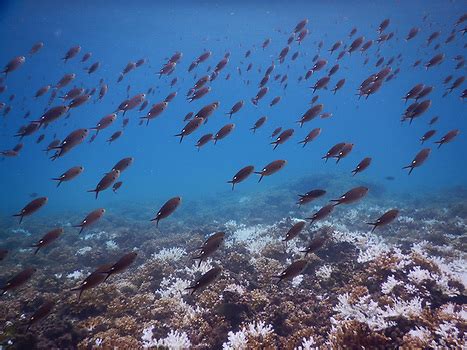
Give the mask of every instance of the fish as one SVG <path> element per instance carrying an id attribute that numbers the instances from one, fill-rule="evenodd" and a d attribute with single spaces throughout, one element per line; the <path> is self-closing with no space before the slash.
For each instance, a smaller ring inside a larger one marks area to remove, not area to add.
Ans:
<path id="1" fill-rule="evenodd" d="M 332 46 L 328 51 L 329 53 L 330 51 L 330 55 L 332 55 L 334 51 L 338 50 L 343 43 L 342 41 L 339 41 L 335 42 Z"/>
<path id="2" fill-rule="evenodd" d="M 354 146 L 354 144 L 352 143 L 345 143 L 343 147 L 341 148 L 337 154 L 332 157 L 336 158 L 336 164 L 338 164 L 340 160 L 348 155 L 352 150 Z"/>
<path id="3" fill-rule="evenodd" d="M 282 132 L 281 133 L 274 142 L 271 142 L 272 145 L 274 145 L 273 151 L 274 150 L 281 144 L 285 143 L 289 138 L 293 136 L 294 132 L 294 129 L 287 129 Z"/>
<path id="4" fill-rule="evenodd" d="M 300 124 L 300 127 L 302 127 L 304 123 L 309 122 L 320 114 L 324 108 L 324 105 L 322 104 L 317 104 L 308 109 L 302 116 L 300 120 L 299 120 L 296 122 Z"/>
<path id="5" fill-rule="evenodd" d="M 0 293 L 0 297 L 4 295 L 7 292 L 11 290 L 16 289 L 20 287 L 30 280 L 34 274 L 37 270 L 36 268 L 26 268 L 18 273 L 10 279 L 1 287 L 0 288 L 3 291 Z"/>
<path id="6" fill-rule="evenodd" d="M 324 235 L 320 235 L 318 236 L 313 238 L 305 249 L 299 252 L 305 253 L 305 257 L 309 254 L 315 252 L 325 245 L 324 244 L 328 241 L 328 237 Z"/>
<path id="7" fill-rule="evenodd" d="M 211 87 L 207 86 L 205 86 L 197 90 L 195 90 L 193 94 L 193 95 L 186 99 L 190 102 L 190 103 L 195 100 L 197 100 L 201 98 L 211 91 Z"/>
<path id="8" fill-rule="evenodd" d="M 410 169 L 408 175 L 412 174 L 413 169 L 422 165 L 426 160 L 430 154 L 431 153 L 431 149 L 430 148 L 426 148 L 419 151 L 413 160 L 412 160 L 411 164 L 402 168 L 403 169 Z"/>
<path id="9" fill-rule="evenodd" d="M 340 152 L 345 145 L 347 143 L 343 142 L 340 142 L 342 143 L 338 143 L 331 147 L 327 152 L 321 159 L 325 159 L 326 163 L 329 158 L 334 157 Z"/>
<path id="10" fill-rule="evenodd" d="M 100 119 L 100 120 L 96 125 L 95 127 L 91 127 L 90 130 L 96 130 L 96 136 L 99 132 L 99 131 L 104 129 L 108 127 L 116 120 L 117 116 L 116 112 L 111 114 L 107 115 Z"/>
<path id="11" fill-rule="evenodd" d="M 232 107 L 230 111 L 226 113 L 229 117 L 229 119 L 231 118 L 233 114 L 237 113 L 244 105 L 244 101 L 243 100 L 239 100 L 241 101 L 236 102 Z"/>
<path id="12" fill-rule="evenodd" d="M 94 63 L 86 69 L 87 73 L 90 74 L 91 74 L 98 70 L 100 66 L 100 61 L 99 63 L 98 61 Z"/>
<path id="13" fill-rule="evenodd" d="M 34 199 L 24 206 L 18 214 L 14 214 L 13 216 L 16 217 L 20 217 L 20 219 L 19 223 L 21 224 L 23 219 L 25 216 L 29 216 L 31 215 L 40 209 L 45 205 L 46 205 L 48 201 L 48 197 L 41 197 Z"/>
<path id="14" fill-rule="evenodd" d="M 156 221 L 156 227 L 158 227 L 159 221 L 162 219 L 166 218 L 172 214 L 178 208 L 181 203 L 182 198 L 180 197 L 174 197 L 170 199 L 160 208 L 156 215 L 151 221 Z"/>
<path id="15" fill-rule="evenodd" d="M 200 267 L 203 260 L 215 253 L 220 247 L 223 242 L 225 238 L 225 232 L 217 232 L 212 235 L 204 242 L 202 246 L 198 248 L 199 252 L 197 255 L 193 256 L 192 260 L 199 260 L 198 267 Z"/>
<path id="16" fill-rule="evenodd" d="M 71 59 L 78 55 L 81 50 L 81 46 L 77 45 L 72 47 L 67 51 L 62 59 L 65 63 L 70 59 Z"/>
<path id="17" fill-rule="evenodd" d="M 86 192 L 95 192 L 95 197 L 97 200 L 99 192 L 103 191 L 113 185 L 114 182 L 119 178 L 120 174 L 120 170 L 112 170 L 108 173 L 106 173 L 96 186 L 95 189 L 89 190 Z"/>
<path id="18" fill-rule="evenodd" d="M 321 89 L 326 88 L 328 83 L 329 83 L 330 79 L 330 77 L 328 76 L 324 76 L 326 77 L 321 78 L 316 82 L 314 86 L 310 87 L 313 89 L 313 93 L 317 92 L 315 91 Z"/>
<path id="19" fill-rule="evenodd" d="M 298 195 L 299 197 L 297 204 L 300 206 L 304 204 L 306 204 L 316 199 L 321 197 L 326 194 L 326 190 L 319 189 L 315 189 L 310 191 L 302 195 Z"/>
<path id="20" fill-rule="evenodd" d="M 388 224 L 393 221 L 397 218 L 399 214 L 399 210 L 397 209 L 392 209 L 386 212 L 374 222 L 367 223 L 368 225 L 372 225 L 373 227 L 371 231 L 372 233 L 377 227 L 382 226 Z"/>
<path id="21" fill-rule="evenodd" d="M 280 102 L 281 98 L 281 96 L 278 96 L 274 97 L 272 101 L 270 103 L 270 107 L 274 106 L 275 105 Z"/>
<path id="22" fill-rule="evenodd" d="M 117 181 L 119 182 L 115 182 L 112 187 L 112 191 L 115 193 L 117 193 L 117 190 L 121 187 L 123 183 L 122 181 Z"/>
<path id="23" fill-rule="evenodd" d="M 58 82 L 55 86 L 55 89 L 59 90 L 68 85 L 76 78 L 76 74 L 74 73 L 67 73 L 69 74 L 65 74 Z"/>
<path id="24" fill-rule="evenodd" d="M 259 100 L 260 100 L 266 95 L 269 90 L 269 88 L 267 87 L 262 87 L 258 92 L 255 97 L 251 99 L 252 103 L 256 106 L 258 105 Z"/>
<path id="25" fill-rule="evenodd" d="M 46 126 L 51 123 L 57 120 L 62 116 L 69 112 L 70 108 L 69 106 L 64 105 L 60 105 L 51 108 L 46 111 L 38 120 L 34 121 L 35 123 L 39 123 L 39 127 L 43 126 L 44 125 Z"/>
<path id="26" fill-rule="evenodd" d="M 426 141 L 430 139 L 436 132 L 436 130 L 432 130 L 434 129 L 427 131 L 420 139 L 421 144 L 422 144 Z"/>
<path id="27" fill-rule="evenodd" d="M 41 248 L 50 244 L 60 237 L 64 232 L 64 228 L 57 228 L 48 232 L 36 243 L 31 246 L 37 248 L 34 253 L 35 256 Z"/>
<path id="28" fill-rule="evenodd" d="M 361 37 L 356 38 L 351 44 L 348 49 L 347 51 L 351 56 L 351 53 L 357 50 L 362 44 L 365 39 L 362 35 Z"/>
<path id="29" fill-rule="evenodd" d="M 164 102 L 157 103 L 153 105 L 149 111 L 146 116 L 139 118 L 142 120 L 146 120 L 146 125 L 148 125 L 150 120 L 151 120 L 157 117 L 167 108 L 168 104 L 168 102 L 166 101 L 162 101 Z"/>
<path id="30" fill-rule="evenodd" d="M 29 317 L 28 324 L 26 330 L 27 331 L 35 324 L 40 321 L 47 317 L 52 311 L 55 306 L 55 302 L 51 301 L 46 301 Z"/>
<path id="31" fill-rule="evenodd" d="M 358 164 L 352 172 L 352 176 L 354 176 L 358 173 L 359 173 L 363 171 L 369 167 L 372 161 L 372 159 L 371 157 L 367 157 L 358 163 Z"/>
<path id="32" fill-rule="evenodd" d="M 333 204 L 329 204 L 325 206 L 324 206 L 321 208 L 310 217 L 307 217 L 306 220 L 311 220 L 310 226 L 311 225 L 315 222 L 323 219 L 329 215 L 331 214 L 334 209 L 334 205 Z"/>
<path id="33" fill-rule="evenodd" d="M 115 132 L 106 140 L 109 144 L 110 144 L 119 138 L 123 133 L 123 131 L 119 130 Z"/>
<path id="34" fill-rule="evenodd" d="M 184 137 L 189 135 L 195 131 L 201 126 L 204 121 L 204 119 L 199 117 L 195 117 L 187 123 L 180 133 L 175 135 L 175 136 L 180 137 L 180 143 L 181 143 Z M 214 140 L 217 141 L 217 139 Z"/>
<path id="35" fill-rule="evenodd" d="M 410 29 L 409 32 L 406 37 L 405 40 L 408 41 L 412 39 L 419 33 L 420 29 L 421 28 L 415 27 L 414 27 Z"/>
<path id="36" fill-rule="evenodd" d="M 164 102 L 170 103 L 168 102 L 170 102 L 177 96 L 177 92 L 173 92 L 169 94 L 164 100 Z"/>
<path id="37" fill-rule="evenodd" d="M 58 181 L 57 186 L 58 188 L 62 182 L 65 181 L 69 181 L 73 179 L 79 175 L 84 171 L 84 167 L 82 166 L 76 166 L 69 169 L 57 178 L 52 178 L 52 180 L 57 181 Z"/>
<path id="38" fill-rule="evenodd" d="M 212 133 L 208 133 L 208 134 L 203 135 L 197 142 L 195 146 L 196 146 L 199 152 L 200 148 L 207 144 L 208 142 L 213 140 L 214 138 L 213 134 Z"/>
<path id="39" fill-rule="evenodd" d="M 284 239 L 282 240 L 286 243 L 294 238 L 298 235 L 300 234 L 300 233 L 304 228 L 306 224 L 306 222 L 304 221 L 300 221 L 296 223 L 288 230 L 288 231 L 286 234 Z"/>
<path id="40" fill-rule="evenodd" d="M 231 123 L 223 126 L 214 136 L 214 144 L 216 144 L 218 140 L 220 140 L 224 138 L 230 134 L 234 129 L 235 128 L 235 124 Z"/>
<path id="41" fill-rule="evenodd" d="M 277 279 L 278 279 L 277 284 L 280 284 L 283 280 L 292 279 L 296 277 L 302 273 L 305 269 L 308 263 L 308 261 L 304 259 L 298 259 L 300 260 L 296 260 L 290 264 L 287 268 L 278 275 L 273 277 Z"/>
<path id="42" fill-rule="evenodd" d="M 114 264 L 108 269 L 104 270 L 100 273 L 106 274 L 106 276 L 104 280 L 104 282 L 112 275 L 116 273 L 119 273 L 125 270 L 132 264 L 133 264 L 137 257 L 137 252 L 132 252 L 128 253 L 123 256 Z"/>
<path id="43" fill-rule="evenodd" d="M 40 97 L 44 95 L 50 90 L 51 86 L 52 85 L 45 85 L 37 90 L 34 96 L 36 98 Z"/>
<path id="44" fill-rule="evenodd" d="M 87 61 L 92 57 L 92 53 L 90 52 L 85 53 L 82 57 L 81 62 L 82 63 L 83 63 Z"/>
<path id="45" fill-rule="evenodd" d="M 353 188 L 347 192 L 337 199 L 332 199 L 331 202 L 334 202 L 333 206 L 336 206 L 342 204 L 350 204 L 355 202 L 361 199 L 366 196 L 369 190 L 367 187 L 363 186 L 359 186 L 354 188 Z"/>
<path id="46" fill-rule="evenodd" d="M 194 118 L 200 118 L 204 119 L 204 123 L 206 124 L 210 116 L 216 111 L 220 104 L 219 100 L 209 104 L 200 109 L 194 116 Z"/>
<path id="47" fill-rule="evenodd" d="M 89 129 L 77 129 L 69 134 L 61 143 L 59 146 L 53 147 L 58 151 L 50 158 L 53 160 L 63 156 L 76 146 L 82 143 L 89 133 Z"/>
<path id="48" fill-rule="evenodd" d="M 80 229 L 79 234 L 86 228 L 90 226 L 99 220 L 105 214 L 106 210 L 102 208 L 98 208 L 100 209 L 96 209 L 88 214 L 81 222 L 80 224 L 76 225 L 72 225 L 72 227 L 79 227 Z"/>
<path id="49" fill-rule="evenodd" d="M 252 128 L 249 129 L 253 131 L 254 134 L 258 128 L 259 129 L 262 125 L 263 126 L 267 119 L 267 117 L 266 116 L 262 116 L 257 120 Z"/>
<path id="50" fill-rule="evenodd" d="M 321 128 L 314 128 L 316 129 L 312 129 L 302 141 L 299 141 L 299 144 L 303 144 L 303 147 L 305 147 L 307 143 L 312 141 L 321 134 Z"/>
<path id="51" fill-rule="evenodd" d="M 274 174 L 280 170 L 287 164 L 287 160 L 276 160 L 268 164 L 259 172 L 253 172 L 256 174 L 260 175 L 258 182 L 262 182 L 261 181 L 264 176 L 269 176 Z"/>
<path id="52" fill-rule="evenodd" d="M 222 270 L 220 267 L 214 267 L 202 275 L 193 283 L 188 287 L 185 290 L 191 291 L 191 295 L 200 290 L 202 290 L 213 283 L 220 277 Z"/>
<path id="53" fill-rule="evenodd" d="M 432 57 L 425 65 L 426 70 L 427 70 L 432 67 L 434 67 L 440 64 L 444 61 L 445 55 L 441 53 Z"/>
<path id="54" fill-rule="evenodd" d="M 26 59 L 24 56 L 17 56 L 7 63 L 2 72 L 6 76 L 10 73 L 16 70 L 20 67 L 25 63 Z"/>
<path id="55" fill-rule="evenodd" d="M 79 301 L 84 291 L 87 290 L 91 289 L 95 287 L 101 283 L 106 279 L 108 274 L 104 272 L 107 271 L 114 265 L 112 264 L 106 264 L 101 266 L 93 272 L 87 277 L 84 280 L 79 286 L 71 289 L 71 291 L 79 291 L 78 300 Z"/>
<path id="56" fill-rule="evenodd" d="M 84 94 L 77 97 L 70 102 L 68 106 L 71 110 L 71 108 L 75 108 L 80 106 L 87 102 L 90 99 L 91 95 L 89 94 Z"/>
<path id="57" fill-rule="evenodd" d="M 116 171 L 117 169 L 121 173 L 127 169 L 127 168 L 133 164 L 134 160 L 134 158 L 132 157 L 127 157 L 120 160 L 112 167 L 111 171 Z"/>
<path id="58" fill-rule="evenodd" d="M 234 190 L 235 184 L 237 184 L 243 181 L 251 175 L 254 171 L 254 167 L 253 165 L 249 165 L 241 169 L 233 176 L 232 180 L 227 181 L 227 183 L 231 183 L 232 185 L 232 191 Z"/>
<path id="59" fill-rule="evenodd" d="M 435 142 L 437 145 L 438 143 L 438 149 L 444 144 L 451 142 L 453 139 L 459 135 L 460 131 L 459 129 L 454 129 L 445 134 L 440 140 Z"/>
<path id="60" fill-rule="evenodd" d="M 40 42 L 35 43 L 31 48 L 29 52 L 29 55 L 32 56 L 37 53 L 44 47 L 44 43 L 40 41 Z"/>

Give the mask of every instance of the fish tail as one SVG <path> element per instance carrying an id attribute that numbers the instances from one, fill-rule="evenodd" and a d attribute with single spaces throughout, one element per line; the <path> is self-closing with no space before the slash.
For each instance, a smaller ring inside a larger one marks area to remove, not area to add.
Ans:
<path id="1" fill-rule="evenodd" d="M 262 173 L 258 173 L 261 174 L 260 179 L 259 177 L 258 183 L 261 182 L 261 181 L 264 176 Z"/>
<path id="2" fill-rule="evenodd" d="M 22 221 L 24 216 L 21 214 L 14 214 L 13 217 L 20 217 L 20 219 L 19 223 L 20 225 Z"/>

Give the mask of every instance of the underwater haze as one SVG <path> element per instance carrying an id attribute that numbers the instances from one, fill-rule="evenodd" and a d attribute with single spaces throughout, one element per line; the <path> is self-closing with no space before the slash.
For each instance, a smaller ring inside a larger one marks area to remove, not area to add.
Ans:
<path id="1" fill-rule="evenodd" d="M 0 1 L 0 30 L 2 37 L 0 91 L 0 349 L 144 348 L 211 349 L 463 348 L 466 344 L 467 165 L 465 55 L 467 44 L 467 3 L 463 1 L 98 1 L 5 1 Z"/>

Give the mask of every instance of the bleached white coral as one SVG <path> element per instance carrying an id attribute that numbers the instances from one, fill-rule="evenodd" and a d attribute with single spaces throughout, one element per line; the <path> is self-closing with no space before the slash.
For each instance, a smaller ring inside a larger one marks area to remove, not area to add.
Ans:
<path id="1" fill-rule="evenodd" d="M 162 299 L 169 300 L 178 313 L 184 316 L 182 320 L 183 324 L 189 324 L 195 317 L 205 311 L 199 306 L 194 307 L 183 300 L 183 295 L 188 293 L 185 289 L 190 286 L 191 282 L 170 275 L 167 279 L 165 276 L 161 282 L 160 289 L 156 290 L 156 294 L 160 295 Z"/>
<path id="2" fill-rule="evenodd" d="M 260 341 L 268 336 L 273 333 L 273 329 L 272 325 L 266 325 L 264 321 L 249 323 L 246 327 L 242 327 L 238 332 L 234 332 L 230 331 L 228 334 L 228 341 L 224 343 L 222 349 L 225 350 L 244 350 L 248 349 L 248 338 L 250 337 L 258 339 Z"/>
<path id="3" fill-rule="evenodd" d="M 246 291 L 246 290 L 242 285 L 234 284 L 233 283 L 228 285 L 224 288 L 224 291 L 227 291 L 236 293 L 240 295 L 244 295 Z"/>
<path id="4" fill-rule="evenodd" d="M 259 337 L 265 338 L 265 337 L 273 332 L 273 328 L 271 324 L 266 325 L 264 321 L 258 321 L 260 322 L 255 322 L 248 324 L 247 331 L 247 333 L 251 336 L 256 338 Z"/>
<path id="5" fill-rule="evenodd" d="M 294 277 L 291 282 L 292 286 L 295 287 L 295 288 L 299 286 L 303 280 L 303 275 L 299 275 L 295 277 Z"/>
<path id="6" fill-rule="evenodd" d="M 333 268 L 329 265 L 324 265 L 322 266 L 316 270 L 315 275 L 321 280 L 326 280 L 330 278 L 333 271 Z"/>
<path id="7" fill-rule="evenodd" d="M 83 247 L 77 250 L 76 255 L 84 255 L 91 251 L 92 249 L 92 247 L 88 246 L 84 246 L 86 247 Z"/>
<path id="8" fill-rule="evenodd" d="M 463 346 L 461 342 L 463 342 L 459 336 L 459 330 L 454 323 L 444 321 L 446 322 L 441 323 L 435 331 L 436 334 L 442 338 L 439 341 L 440 345 L 446 346 L 447 345 L 446 340 L 452 341 L 456 343 L 460 346 Z"/>
<path id="9" fill-rule="evenodd" d="M 455 306 L 453 303 L 449 303 L 442 306 L 441 307 L 441 313 L 457 319 L 459 319 L 459 321 L 467 322 L 467 306 L 463 305 L 461 306 L 459 311 L 455 311 Z"/>
<path id="10" fill-rule="evenodd" d="M 397 317 L 401 316 L 409 319 L 418 316 L 423 312 L 422 299 L 417 296 L 412 299 L 407 301 L 399 298 L 392 298 L 392 306 L 386 305 L 385 308 L 385 317 Z"/>
<path id="11" fill-rule="evenodd" d="M 178 297 L 182 295 L 187 293 L 186 290 L 190 285 L 189 281 L 178 278 L 175 278 L 171 276 L 169 277 L 164 277 L 160 285 L 160 289 L 156 290 L 156 293 L 160 295 L 161 297 L 166 298 Z"/>
<path id="12" fill-rule="evenodd" d="M 164 248 L 158 252 L 153 254 L 151 258 L 162 261 L 176 261 L 181 259 L 186 253 L 184 249 L 176 247 L 173 247 L 168 249 Z"/>
<path id="13" fill-rule="evenodd" d="M 70 279 L 81 279 L 85 276 L 85 272 L 82 270 L 76 270 L 71 273 L 69 273 L 66 277 Z"/>
<path id="14" fill-rule="evenodd" d="M 186 333 L 184 332 L 180 332 L 171 330 L 167 337 L 158 341 L 162 343 L 161 345 L 166 347 L 170 350 L 182 350 L 189 349 L 191 345 L 191 343 Z"/>
<path id="15" fill-rule="evenodd" d="M 386 313 L 379 306 L 377 302 L 373 301 L 369 295 L 363 296 L 355 303 L 351 304 L 349 300 L 351 296 L 347 293 L 338 296 L 339 304 L 334 307 L 334 311 L 338 312 L 337 319 L 333 317 L 331 319 L 331 323 L 338 324 L 343 320 L 355 320 L 362 323 L 366 323 L 371 330 L 381 330 L 396 324 L 394 322 L 385 320 Z"/>
<path id="16" fill-rule="evenodd" d="M 184 268 L 184 272 L 188 275 L 188 277 L 192 279 L 196 276 L 198 276 L 205 273 L 211 269 L 213 268 L 212 261 L 212 259 L 207 259 L 200 264 L 196 263 L 191 265 L 192 266 L 187 266 Z"/>
<path id="17" fill-rule="evenodd" d="M 408 332 L 408 333 L 411 337 L 416 338 L 426 343 L 427 342 L 430 340 L 431 336 L 431 332 L 427 329 L 424 327 L 420 327 L 418 326 Z"/>
<path id="18" fill-rule="evenodd" d="M 247 226 L 243 224 L 236 224 L 236 222 L 232 223 L 230 221 L 230 228 L 234 231 L 232 235 L 229 236 L 225 243 L 227 247 L 231 247 L 240 242 L 243 243 L 250 253 L 256 255 L 261 253 L 265 246 L 275 241 L 275 239 L 270 235 L 270 231 L 275 229 L 277 225 L 264 225 L 260 224 L 251 226 Z"/>
<path id="19" fill-rule="evenodd" d="M 106 242 L 106 248 L 109 250 L 114 250 L 118 249 L 118 246 L 115 241 L 111 240 L 107 241 Z"/>
<path id="20" fill-rule="evenodd" d="M 171 330 L 166 338 L 162 338 L 157 340 L 153 339 L 152 332 L 155 326 L 151 326 L 143 330 L 143 334 L 141 338 L 144 349 L 156 347 L 164 347 L 170 350 L 185 350 L 190 349 L 191 343 L 186 333 L 184 332 L 175 331 Z"/>
<path id="21" fill-rule="evenodd" d="M 420 266 L 416 266 L 411 270 L 409 271 L 408 276 L 409 279 L 416 284 L 421 284 L 424 280 L 428 280 L 432 279 L 432 277 L 429 271 L 420 268 Z"/>
<path id="22" fill-rule="evenodd" d="M 225 350 L 246 350 L 247 348 L 247 334 L 242 330 L 239 331 L 234 333 L 235 332 L 229 331 L 228 334 L 228 341 L 224 343 L 222 349 Z"/>
<path id="23" fill-rule="evenodd" d="M 331 235 L 333 240 L 337 242 L 346 242 L 354 245 L 357 247 L 359 255 L 357 260 L 359 263 L 363 263 L 374 260 L 386 253 L 390 251 L 390 247 L 381 237 L 369 232 L 363 232 L 349 231 L 348 228 L 342 225 L 333 224 L 334 229 Z"/>
<path id="24" fill-rule="evenodd" d="M 386 294 L 390 294 L 395 287 L 402 284 L 402 282 L 395 279 L 394 275 L 390 275 L 385 282 L 381 285 L 381 289 L 382 293 Z"/>
<path id="25" fill-rule="evenodd" d="M 313 337 L 311 336 L 307 339 L 308 338 L 303 338 L 302 344 L 299 346 L 294 348 L 294 350 L 319 350 L 319 347 L 314 345 L 316 345 L 316 343 Z"/>

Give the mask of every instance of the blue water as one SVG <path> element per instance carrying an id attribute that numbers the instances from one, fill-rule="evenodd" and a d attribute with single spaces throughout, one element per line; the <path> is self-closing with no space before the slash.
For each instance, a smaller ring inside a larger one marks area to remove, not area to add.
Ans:
<path id="1" fill-rule="evenodd" d="M 465 103 L 458 99 L 465 85 L 443 99 L 442 79 L 451 73 L 456 78 L 465 73 L 465 68 L 456 71 L 453 56 L 464 52 L 465 39 L 458 33 L 454 42 L 445 45 L 444 41 L 460 14 L 466 11 L 466 2 L 426 1 L 399 2 L 293 1 L 186 2 L 124 1 L 101 2 L 25 1 L 2 1 L 0 5 L 1 65 L 20 55 L 27 56 L 26 64 L 6 78 L 7 89 L 0 97 L 5 103 L 11 94 L 16 94 L 10 114 L 1 119 L 0 150 L 11 149 L 18 142 L 13 136 L 20 126 L 41 116 L 51 92 L 34 101 L 35 90 L 46 84 L 54 84 L 66 73 L 77 73 L 73 86 L 98 87 L 101 77 L 109 86 L 109 91 L 102 101 L 94 103 L 97 94 L 88 103 L 73 110 L 69 119 L 62 119 L 22 141 L 26 144 L 19 157 L 3 159 L 0 163 L 1 200 L 0 206 L 2 221 L 21 209 L 30 199 L 31 192 L 49 197 L 49 204 L 36 215 L 74 211 L 84 213 L 99 207 L 130 204 L 154 206 L 154 212 L 170 197 L 180 195 L 186 201 L 217 197 L 228 202 L 232 195 L 228 181 L 242 167 L 251 164 L 258 170 L 273 160 L 285 159 L 289 162 L 283 170 L 258 184 L 256 175 L 235 187 L 235 192 L 247 194 L 266 191 L 308 175 L 319 174 L 323 176 L 348 175 L 361 159 L 370 155 L 374 161 L 367 171 L 356 176 L 356 181 L 370 181 L 383 184 L 391 192 L 421 193 L 467 184 Z M 357 99 L 356 90 L 363 80 L 383 67 L 375 67 L 377 45 L 373 45 L 365 56 L 358 52 L 339 61 L 340 69 L 331 79 L 330 88 L 341 78 L 346 78 L 346 85 L 334 95 L 328 90 L 318 90 L 319 100 L 334 117 L 327 119 L 315 119 L 301 128 L 295 123 L 308 108 L 313 95 L 309 87 L 326 74 L 325 70 L 315 73 L 308 81 L 296 82 L 313 65 L 312 58 L 317 54 L 328 60 L 327 70 L 334 64 L 338 52 L 330 56 L 327 50 L 338 39 L 348 44 L 359 35 L 376 40 L 378 24 L 387 17 L 392 20 L 386 32 L 395 31 L 395 37 L 379 46 L 385 59 L 402 54 L 400 74 L 367 99 Z M 126 114 L 131 120 L 122 137 L 109 146 L 105 141 L 115 131 L 121 129 L 122 115 L 90 145 L 87 141 L 52 163 L 43 151 L 55 133 L 61 140 L 76 128 L 93 127 L 100 118 L 114 111 L 125 98 L 127 85 L 131 85 L 130 97 L 154 87 L 157 94 L 148 96 L 149 106 L 142 112 L 133 109 Z M 410 125 L 399 123 L 406 106 L 400 98 L 418 82 L 435 86 L 430 110 Z M 100 193 L 98 201 L 86 190 L 93 189 L 103 175 L 120 159 L 133 156 L 136 162 L 119 178 L 124 184 L 117 195 L 108 190 Z M 186 92 L 200 76 L 205 75 L 208 66 L 214 67 L 227 51 L 231 53 L 230 61 L 217 79 L 210 84 L 212 91 L 200 100 L 189 103 L 185 99 Z M 175 136 L 184 127 L 183 116 L 214 101 L 220 101 L 220 107 L 200 129 L 180 142 Z M 209 132 L 214 133 L 230 121 L 224 114 L 240 99 L 246 100 L 245 107 L 231 119 L 236 125 L 234 132 L 215 146 L 210 143 L 197 152 L 194 145 L 200 136 Z M 429 129 L 428 122 L 436 114 L 441 118 L 434 126 L 438 133 L 424 146 L 433 149 L 428 161 L 409 176 L 401 168 L 409 163 L 421 148 L 419 138 Z M 276 59 L 297 21 L 309 17 L 310 34 L 300 46 L 293 42 L 285 63 L 279 64 Z M 145 115 L 151 105 L 161 101 L 173 90 L 179 93 L 162 115 L 145 126 L 138 126 L 139 117 Z M 337 142 L 354 142 L 356 148 L 336 166 L 332 160 L 326 163 L 320 158 Z M 257 108 L 249 102 L 258 92 L 258 84 L 272 60 L 277 63 L 268 86 L 270 90 Z M 296 129 L 293 138 L 273 151 L 270 137 L 272 130 L 279 126 Z M 55 182 L 50 180 L 76 164 L 84 166 L 85 172 L 76 179 L 57 188 Z M 160 78 L 155 74 L 175 51 L 184 53 L 172 76 Z M 423 64 L 440 51 L 447 55 L 442 65 L 426 71 L 422 66 L 411 68 L 414 62 L 421 58 Z M 432 143 L 454 127 L 462 130 L 457 139 L 437 150 Z M 117 85 L 117 78 L 127 63 L 145 57 L 148 62 L 130 73 Z M 214 54 L 191 73 L 186 72 L 189 64 L 205 50 L 211 50 Z M 322 128 L 321 136 L 304 148 L 297 144 L 314 127 Z M 60 58 L 73 45 L 83 46 L 80 55 L 65 64 Z M 267 123 L 254 135 L 249 129 L 262 114 L 268 117 Z M 31 58 L 26 54 L 36 41 L 44 41 L 45 47 Z M 408 43 L 403 40 L 412 26 L 422 27 L 419 35 Z M 288 86 L 286 90 L 273 79 L 274 74 L 288 74 Z M 99 71 L 89 76 L 83 69 L 96 61 L 102 62 Z M 442 34 L 430 47 L 426 47 L 426 39 L 436 29 Z M 277 95 L 283 96 L 279 105 L 269 108 L 269 102 Z M 93 52 L 92 58 L 84 64 L 79 61 L 85 52 Z M 268 37 L 273 40 L 263 52 L 260 44 Z M 347 35 L 355 25 L 359 30 L 350 41 Z M 45 140 L 37 146 L 36 138 L 45 132 Z M 290 58 L 298 49 L 300 56 L 294 63 Z M 176 76 L 179 82 L 171 89 L 170 82 Z M 29 120 L 22 119 L 27 110 L 32 112 Z M 249 48 L 253 52 L 249 58 L 243 58 Z M 323 49 L 318 53 L 318 43 L 323 40 Z M 246 67 L 251 61 L 253 69 L 246 73 Z M 362 64 L 367 55 L 370 59 L 366 67 Z M 442 43 L 440 49 L 434 50 L 435 43 Z M 428 21 L 422 22 L 423 14 L 428 14 Z M 394 181 L 384 179 L 393 175 Z"/>

